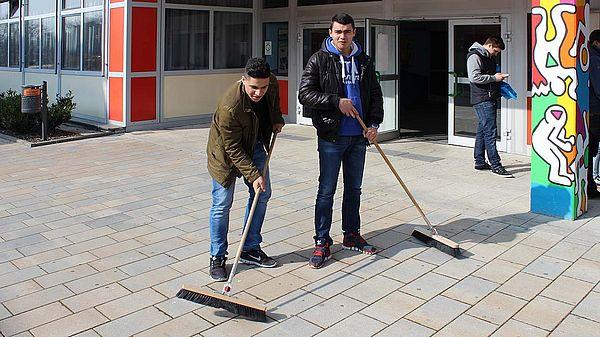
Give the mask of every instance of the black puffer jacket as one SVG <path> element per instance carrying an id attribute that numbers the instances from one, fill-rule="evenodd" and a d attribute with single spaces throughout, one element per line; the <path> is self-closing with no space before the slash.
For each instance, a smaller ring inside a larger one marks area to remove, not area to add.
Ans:
<path id="1" fill-rule="evenodd" d="M 318 136 L 326 140 L 335 141 L 338 136 L 342 113 L 339 109 L 340 98 L 346 98 L 342 78 L 342 65 L 338 56 L 326 50 L 325 40 L 321 49 L 311 56 L 303 72 L 299 88 L 299 101 L 305 108 L 312 119 L 313 126 L 316 128 Z M 383 98 L 380 84 L 377 80 L 374 65 L 369 57 L 362 52 L 356 58 L 360 67 L 360 88 L 363 111 L 363 119 L 366 125 L 379 124 L 383 121 Z"/>

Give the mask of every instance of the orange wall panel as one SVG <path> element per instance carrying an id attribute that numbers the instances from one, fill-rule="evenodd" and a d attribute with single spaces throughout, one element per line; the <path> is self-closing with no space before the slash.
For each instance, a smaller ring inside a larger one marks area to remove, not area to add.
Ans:
<path id="1" fill-rule="evenodd" d="M 134 7 L 132 10 L 132 19 L 131 64 L 133 72 L 145 72 L 156 71 L 157 39 L 157 9 L 146 7 Z"/>
<path id="2" fill-rule="evenodd" d="M 134 122 L 152 120 L 156 119 L 156 77 L 135 77 L 131 79 L 131 121 Z"/>
<path id="3" fill-rule="evenodd" d="M 123 72 L 124 47 L 124 8 L 120 7 L 121 8 L 114 8 L 110 9 L 110 14 L 109 51 L 110 49 L 109 58 L 109 72 Z"/>
<path id="4" fill-rule="evenodd" d="M 123 122 L 123 78 L 117 77 L 109 78 L 109 119 L 115 121 Z"/>
<path id="5" fill-rule="evenodd" d="M 288 81 L 286 80 L 278 80 L 279 86 L 280 106 L 280 108 L 282 112 L 282 114 L 287 115 L 288 115 Z"/>

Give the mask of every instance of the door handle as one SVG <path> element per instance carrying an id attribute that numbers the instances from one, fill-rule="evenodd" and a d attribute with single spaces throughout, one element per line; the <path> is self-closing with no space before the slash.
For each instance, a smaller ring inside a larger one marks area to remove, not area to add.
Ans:
<path id="1" fill-rule="evenodd" d="M 448 94 L 449 97 L 451 97 L 455 98 L 461 95 L 462 95 L 463 91 L 462 90 L 458 85 L 458 79 L 460 75 L 459 73 L 453 71 L 449 71 L 448 74 L 453 76 L 454 80 L 453 87 L 453 92 L 449 93 Z"/>

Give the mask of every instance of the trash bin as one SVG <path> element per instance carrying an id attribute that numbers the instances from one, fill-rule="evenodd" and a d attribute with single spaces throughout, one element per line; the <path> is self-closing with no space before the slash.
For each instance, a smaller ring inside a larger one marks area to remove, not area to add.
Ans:
<path id="1" fill-rule="evenodd" d="M 33 85 L 23 85 L 22 88 L 21 112 L 25 114 L 33 114 L 41 112 L 41 87 Z"/>

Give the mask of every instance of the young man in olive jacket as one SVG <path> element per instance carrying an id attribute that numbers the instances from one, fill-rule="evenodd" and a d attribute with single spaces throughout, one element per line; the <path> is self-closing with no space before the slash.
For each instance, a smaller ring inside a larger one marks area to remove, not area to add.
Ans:
<path id="1" fill-rule="evenodd" d="M 252 264 L 264 267 L 275 267 L 277 262 L 265 254 L 259 246 L 262 241 L 261 230 L 271 192 L 269 174 L 263 178 L 262 173 L 267 156 L 266 149 L 270 143 L 272 133 L 279 133 L 284 124 L 279 105 L 279 92 L 276 78 L 271 74 L 269 65 L 262 58 L 250 58 L 247 63 L 242 79 L 230 87 L 223 96 L 212 120 L 207 147 L 208 170 L 212 178 L 212 205 L 210 211 L 210 277 L 219 282 L 227 279 L 225 264 L 228 244 L 227 239 L 229 223 L 229 214 L 233 199 L 236 177 L 243 177 L 249 191 L 249 197 L 244 222 L 245 224 L 256 190 L 260 188 L 261 192 L 244 246 L 240 261 L 247 264 Z"/>
<path id="2" fill-rule="evenodd" d="M 374 64 L 353 39 L 356 33 L 354 21 L 350 15 L 342 13 L 332 17 L 329 32 L 330 37 L 324 40 L 321 49 L 311 56 L 303 73 L 299 89 L 299 100 L 311 114 L 313 126 L 317 129 L 319 160 L 319 184 L 315 207 L 315 248 L 308 266 L 319 269 L 330 256 L 330 247 L 333 241 L 329 233 L 332 221 L 333 201 L 340 169 L 343 168 L 344 187 L 342 207 L 342 230 L 344 234 L 343 248 L 357 250 L 367 254 L 374 254 L 378 250 L 373 246 L 368 244 L 360 234 L 360 198 L 367 143 L 376 139 L 379 125 L 383 120 L 383 101 L 381 88 L 376 78 Z M 365 133 L 355 116 L 361 116 L 368 128 Z"/>

